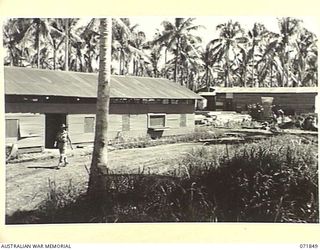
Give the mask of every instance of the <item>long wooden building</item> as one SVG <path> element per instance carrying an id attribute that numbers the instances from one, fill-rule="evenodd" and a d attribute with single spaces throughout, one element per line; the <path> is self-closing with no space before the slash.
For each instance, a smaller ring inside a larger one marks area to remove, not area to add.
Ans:
<path id="1" fill-rule="evenodd" d="M 97 74 L 46 70 L 16 67 L 4 67 L 5 97 L 6 143 L 17 143 L 19 150 L 23 152 L 31 152 L 45 148 L 52 148 L 58 129 L 62 123 L 67 124 L 72 142 L 76 144 L 92 143 L 94 139 L 96 101 L 97 91 Z M 125 137 L 139 137 L 149 135 L 153 138 L 164 136 L 185 134 L 194 131 L 194 120 L 195 102 L 202 97 L 184 87 L 165 79 L 127 76 L 111 76 L 111 82 L 109 128 L 108 135 L 110 139 L 120 136 Z"/>
<path id="2" fill-rule="evenodd" d="M 290 113 L 298 114 L 315 112 L 317 108 L 317 101 L 318 87 L 300 87 L 290 88 L 286 87 L 276 88 L 250 88 L 236 87 L 230 88 L 216 87 L 212 87 L 208 90 L 206 89 L 197 93 L 208 100 L 206 110 L 227 111 L 235 111 L 239 112 L 246 111 L 248 105 L 252 104 L 261 103 L 261 98 L 266 97 L 273 97 L 273 105 L 277 105 L 286 110 L 290 110 Z"/>

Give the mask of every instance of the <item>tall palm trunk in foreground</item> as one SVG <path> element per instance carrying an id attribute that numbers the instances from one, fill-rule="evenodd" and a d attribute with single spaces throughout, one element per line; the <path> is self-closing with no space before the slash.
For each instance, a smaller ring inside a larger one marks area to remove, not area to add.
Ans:
<path id="1" fill-rule="evenodd" d="M 105 191 L 108 171 L 107 158 L 108 160 L 107 154 L 108 138 L 107 140 L 108 120 L 110 93 L 111 58 L 111 47 L 112 33 L 111 29 L 112 23 L 111 18 L 102 18 L 100 21 L 100 56 L 99 67 L 98 90 L 96 117 L 94 148 L 92 158 L 88 190 L 89 197 L 99 198 L 103 197 L 104 191 Z"/>

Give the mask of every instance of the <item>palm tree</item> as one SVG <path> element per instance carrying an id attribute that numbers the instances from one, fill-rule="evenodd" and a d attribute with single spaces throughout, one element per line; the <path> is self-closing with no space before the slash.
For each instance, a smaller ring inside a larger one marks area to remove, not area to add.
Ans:
<path id="1" fill-rule="evenodd" d="M 259 86 L 259 82 L 258 77 L 254 77 L 259 74 L 258 73 L 258 67 L 257 60 L 258 62 L 261 57 L 262 51 L 263 50 L 262 43 L 268 34 L 268 32 L 264 25 L 259 23 L 255 23 L 252 29 L 248 32 L 250 47 L 248 51 L 247 50 L 247 55 L 243 58 L 245 58 L 243 64 L 247 66 L 251 61 L 251 74 L 252 86 L 260 87 Z M 246 84 L 246 70 L 245 68 L 244 79 L 244 84 Z"/>
<path id="2" fill-rule="evenodd" d="M 23 35 L 27 29 L 28 27 L 25 22 L 21 19 L 15 18 L 11 19 L 8 19 L 5 23 L 4 21 L 3 30 L 3 45 L 7 50 L 7 56 L 4 57 L 5 62 L 3 63 L 6 65 L 17 66 L 21 66 L 24 58 L 23 57 L 23 51 L 19 45 L 20 41 L 23 39 Z"/>
<path id="3" fill-rule="evenodd" d="M 284 70 L 284 73 L 282 79 L 282 86 L 287 86 L 287 88 L 290 84 L 290 81 L 293 75 L 291 61 L 293 49 L 292 45 L 292 41 L 291 41 L 294 36 L 298 34 L 298 32 L 301 21 L 297 19 L 289 17 L 284 18 L 278 19 L 278 22 L 280 30 L 281 40 L 278 53 L 279 53 L 279 57 L 281 61 L 282 66 Z"/>
<path id="4" fill-rule="evenodd" d="M 178 79 L 179 69 L 179 60 L 181 60 L 182 44 L 184 43 L 190 46 L 195 47 L 192 43 L 194 41 L 201 41 L 200 37 L 193 36 L 190 32 L 198 29 L 203 26 L 198 25 L 194 25 L 193 23 L 195 19 L 193 18 L 175 18 L 175 22 L 173 23 L 165 21 L 161 24 L 165 27 L 161 35 L 153 41 L 155 44 L 159 44 L 161 45 L 166 44 L 168 49 L 174 52 L 174 80 L 176 83 Z"/>
<path id="5" fill-rule="evenodd" d="M 152 76 L 157 78 L 158 77 L 160 76 L 159 63 L 161 56 L 161 46 L 159 45 L 150 45 L 150 59 L 152 70 Z"/>
<path id="6" fill-rule="evenodd" d="M 202 77 L 202 82 L 204 82 L 207 89 L 207 91 L 209 91 L 210 83 L 213 79 L 212 69 L 213 63 L 211 59 L 212 58 L 210 55 L 210 49 L 207 45 L 206 48 L 204 52 L 202 52 L 202 54 L 201 58 L 204 63 L 204 67 L 205 71 Z"/>
<path id="7" fill-rule="evenodd" d="M 22 40 L 21 39 L 22 48 L 28 48 L 29 42 L 33 43 L 33 46 L 36 51 L 35 60 L 36 58 L 36 65 L 38 69 L 40 66 L 40 60 L 41 60 L 40 56 L 41 46 L 45 47 L 47 43 L 53 44 L 52 39 L 50 32 L 51 27 L 50 23 L 50 19 L 33 18 L 25 21 L 29 21 L 29 25 L 27 29 L 23 35 L 24 36 Z"/>
<path id="8" fill-rule="evenodd" d="M 132 30 L 132 36 L 129 42 L 128 46 L 130 50 L 132 56 L 133 66 L 133 75 L 143 75 L 144 67 L 144 63 L 147 57 L 143 50 L 150 47 L 146 44 L 146 36 L 144 32 L 140 31 L 136 32 L 135 30 Z"/>
<path id="9" fill-rule="evenodd" d="M 278 87 L 282 86 L 283 69 L 277 52 L 279 45 L 279 35 L 275 33 L 269 32 L 268 31 L 268 35 L 266 39 L 266 43 L 263 49 L 260 59 L 257 61 L 255 66 L 257 70 L 258 80 L 263 86 L 274 87 Z M 267 80 L 269 77 L 269 81 Z"/>
<path id="10" fill-rule="evenodd" d="M 80 35 L 81 39 L 83 39 L 84 43 L 84 63 L 85 71 L 89 72 L 93 72 L 94 71 L 93 67 L 93 63 L 97 61 L 98 57 L 98 48 L 97 50 L 98 43 L 99 31 L 98 20 L 94 18 L 89 21 L 89 23 L 83 29 L 83 30 Z"/>
<path id="11" fill-rule="evenodd" d="M 126 28 L 130 30 L 130 34 L 125 31 L 125 28 L 117 23 L 114 24 L 112 28 L 113 36 L 112 46 L 113 52 L 116 56 L 115 57 L 119 62 L 119 75 L 121 75 L 125 74 L 125 71 L 128 71 L 127 65 L 128 66 L 129 57 L 131 57 L 131 52 L 129 48 L 129 39 L 131 39 L 131 33 L 134 29 L 137 26 L 129 27 L 131 26 L 130 21 L 128 18 L 122 18 L 121 21 L 125 24 Z"/>
<path id="12" fill-rule="evenodd" d="M 129 74 L 129 67 L 131 62 L 133 62 L 133 69 L 132 71 L 133 75 L 143 75 L 146 70 L 145 63 L 150 63 L 146 54 L 144 53 L 146 37 L 144 31 L 135 31 L 138 26 L 137 24 L 131 26 L 130 19 L 126 18 L 120 18 L 118 19 L 114 19 L 113 33 L 112 52 L 114 59 L 118 60 L 119 64 L 119 75 Z"/>
<path id="13" fill-rule="evenodd" d="M 50 29 L 50 33 L 52 40 L 53 57 L 52 59 L 53 61 L 53 68 L 54 70 L 58 68 L 57 65 L 57 58 L 61 47 L 65 38 L 65 35 L 63 31 L 64 30 L 63 25 L 63 19 L 62 19 L 56 18 L 58 19 L 53 19 L 50 26 L 52 26 L 52 29 Z"/>
<path id="14" fill-rule="evenodd" d="M 293 68 L 295 77 L 294 86 L 304 86 L 313 85 L 315 77 L 317 70 L 317 47 L 315 35 L 304 28 L 300 30 L 297 40 L 294 45 L 295 51 L 295 56 L 292 63 Z"/>
<path id="15" fill-rule="evenodd" d="M 204 63 L 201 59 L 200 45 L 199 47 L 198 45 L 198 41 L 193 41 L 190 39 L 191 43 L 183 42 L 182 41 L 181 48 L 179 65 L 180 77 L 180 83 L 191 89 L 195 89 L 197 87 L 197 83 L 200 72 L 203 68 Z"/>
<path id="16" fill-rule="evenodd" d="M 108 173 L 108 162 L 107 151 L 108 141 L 107 136 L 110 93 L 111 48 L 112 32 L 112 22 L 110 18 L 100 18 L 100 31 L 99 52 L 100 56 L 99 65 L 98 90 L 95 133 L 94 148 L 92 158 L 88 189 L 88 194 L 96 200 L 100 200 L 104 193 L 106 186 L 106 176 Z"/>
<path id="17" fill-rule="evenodd" d="M 235 58 L 235 56 L 239 51 L 244 50 L 240 45 L 247 43 L 248 39 L 244 36 L 244 32 L 239 23 L 237 22 L 230 21 L 228 22 L 217 26 L 217 28 L 220 32 L 220 37 L 209 42 L 211 44 L 213 57 L 215 62 L 223 63 L 225 65 L 224 69 L 225 81 L 225 87 L 232 87 L 231 78 L 231 65 L 230 61 Z"/>
<path id="18" fill-rule="evenodd" d="M 77 18 L 70 18 L 63 20 L 63 27 L 65 43 L 65 64 L 64 66 L 65 70 L 69 70 L 78 71 L 78 66 L 79 66 L 81 73 L 83 70 L 83 55 L 84 41 L 81 39 L 80 34 L 81 33 L 79 29 L 76 29 L 77 23 L 78 25 L 79 19 Z"/>

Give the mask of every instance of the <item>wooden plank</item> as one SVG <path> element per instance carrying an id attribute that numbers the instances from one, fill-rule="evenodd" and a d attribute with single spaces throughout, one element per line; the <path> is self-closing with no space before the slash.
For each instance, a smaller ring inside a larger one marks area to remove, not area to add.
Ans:
<path id="1" fill-rule="evenodd" d="M 82 114 L 83 115 L 80 115 L 71 114 L 67 116 L 67 122 L 69 127 L 72 124 L 83 124 L 84 122 L 84 118 L 87 116 Z"/>
<path id="2" fill-rule="evenodd" d="M 143 131 L 145 134 L 147 131 L 148 122 L 147 119 L 147 114 L 143 114 L 139 115 L 131 115 L 130 118 L 130 131 Z"/>
<path id="3" fill-rule="evenodd" d="M 36 137 L 33 137 L 23 138 L 18 141 L 18 149 L 28 147 L 41 147 L 43 146 L 44 148 L 43 140 L 44 139 L 40 136 Z"/>
<path id="4" fill-rule="evenodd" d="M 70 135 L 70 137 L 74 138 L 75 137 L 79 135 L 77 134 L 83 134 L 84 132 L 84 119 L 85 115 L 81 114 L 69 114 L 67 117 L 68 130 Z"/>
<path id="5" fill-rule="evenodd" d="M 172 128 L 176 128 L 180 127 L 180 114 L 167 114 L 166 117 L 166 126 Z"/>
<path id="6" fill-rule="evenodd" d="M 19 154 L 32 153 L 41 152 L 43 149 L 43 147 L 39 146 L 33 146 L 35 147 L 31 147 L 19 148 L 18 150 Z"/>
<path id="7" fill-rule="evenodd" d="M 117 115 L 111 114 L 113 115 L 109 115 L 109 125 L 108 129 L 111 131 L 122 131 L 122 115 Z"/>
<path id="8" fill-rule="evenodd" d="M 82 143 L 93 142 L 94 140 L 94 133 L 85 133 L 79 134 L 81 133 L 75 133 L 77 134 L 73 134 L 71 135 L 70 133 L 70 138 L 73 144 L 74 143 Z"/>
<path id="9" fill-rule="evenodd" d="M 129 131 L 130 129 L 130 115 L 128 114 L 123 114 L 122 117 L 122 131 Z"/>
<path id="10" fill-rule="evenodd" d="M 70 124 L 69 122 L 68 127 L 69 133 L 71 134 L 84 133 L 84 123 L 72 123 Z"/>

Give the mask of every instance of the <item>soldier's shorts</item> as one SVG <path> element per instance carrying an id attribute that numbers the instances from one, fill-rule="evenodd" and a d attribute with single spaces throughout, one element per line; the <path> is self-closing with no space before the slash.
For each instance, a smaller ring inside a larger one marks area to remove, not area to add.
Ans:
<path id="1" fill-rule="evenodd" d="M 67 143 L 58 143 L 58 146 L 60 155 L 67 153 L 66 152 L 67 147 Z"/>

